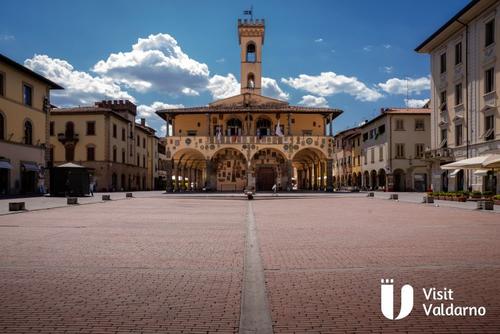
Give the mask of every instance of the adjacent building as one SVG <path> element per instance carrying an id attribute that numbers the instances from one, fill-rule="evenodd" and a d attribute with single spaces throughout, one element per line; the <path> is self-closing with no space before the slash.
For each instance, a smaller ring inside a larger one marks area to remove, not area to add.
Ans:
<path id="1" fill-rule="evenodd" d="M 48 139 L 47 117 L 50 104 L 50 90 L 64 88 L 12 60 L 5 56 L 0 54 L 0 195 L 30 194 L 44 191 L 46 187 L 46 150 Z"/>
<path id="2" fill-rule="evenodd" d="M 155 181 L 158 177 L 158 139 L 155 135 L 155 130 L 146 125 L 145 119 L 141 119 L 140 123 L 136 123 L 136 106 L 130 101 L 118 100 L 97 102 L 94 106 L 89 106 L 66 108 L 53 108 L 50 115 L 49 128 L 50 145 L 49 149 L 50 161 L 49 165 L 58 165 L 68 162 L 72 162 L 87 167 L 91 172 L 93 182 L 97 191 L 137 190 L 150 190 L 154 188 Z"/>
<path id="3" fill-rule="evenodd" d="M 336 109 L 296 106 L 291 106 L 287 102 L 268 97 L 262 96 L 262 50 L 264 43 L 265 24 L 263 20 L 239 20 L 237 28 L 241 53 L 241 94 L 213 102 L 206 106 L 160 110 L 156 112 L 166 121 L 167 128 L 166 149 L 166 178 L 168 191 L 179 190 L 205 189 L 214 191 L 271 190 L 274 184 L 280 189 L 303 189 L 333 190 L 333 157 L 334 153 L 333 138 L 330 134 L 333 121 L 342 111 Z"/>
<path id="4" fill-rule="evenodd" d="M 425 150 L 430 147 L 430 108 L 383 108 L 378 116 L 364 122 L 358 127 L 347 129 L 335 135 L 335 144 L 334 179 L 335 187 L 340 189 L 345 188 L 358 187 L 362 189 L 389 191 L 426 191 L 430 183 L 430 166 L 423 158 Z"/>
<path id="5" fill-rule="evenodd" d="M 500 77 L 500 42 L 500 2 L 496 0 L 475 0 L 470 3 L 416 48 L 417 52 L 429 54 L 431 61 L 431 147 L 425 156 L 432 166 L 432 186 L 435 191 L 475 190 L 500 192 L 500 184 L 497 182 L 499 173 L 486 170 L 468 171 L 458 169 L 454 171 L 441 170 L 440 166 L 455 161 L 500 151 L 500 119 L 498 101 L 498 85 Z"/>

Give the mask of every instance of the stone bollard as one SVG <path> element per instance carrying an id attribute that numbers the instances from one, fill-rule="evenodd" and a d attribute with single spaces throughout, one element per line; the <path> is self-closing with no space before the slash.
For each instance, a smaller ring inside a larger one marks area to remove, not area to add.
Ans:
<path id="1" fill-rule="evenodd" d="M 367 197 L 374 197 L 374 192 L 369 192 L 367 195 Z"/>
<path id="2" fill-rule="evenodd" d="M 102 195 L 102 200 L 105 201 L 110 201 L 111 199 L 110 195 L 108 194 L 104 195 Z"/>
<path id="3" fill-rule="evenodd" d="M 74 205 L 78 204 L 78 198 L 76 197 L 68 197 L 67 200 L 67 204 L 70 205 Z"/>
<path id="4" fill-rule="evenodd" d="M 392 200 L 398 200 L 398 194 L 390 194 L 390 195 L 389 199 Z"/>
<path id="5" fill-rule="evenodd" d="M 9 202 L 9 211 L 21 211 L 26 210 L 25 206 L 25 202 Z"/>
<path id="6" fill-rule="evenodd" d="M 423 203 L 427 203 L 431 204 L 434 203 L 434 197 L 432 196 L 426 195 L 428 196 L 424 196 L 423 199 Z"/>
<path id="7" fill-rule="evenodd" d="M 126 193 L 126 198 L 133 198 L 133 194 L 130 192 L 128 193 Z"/>

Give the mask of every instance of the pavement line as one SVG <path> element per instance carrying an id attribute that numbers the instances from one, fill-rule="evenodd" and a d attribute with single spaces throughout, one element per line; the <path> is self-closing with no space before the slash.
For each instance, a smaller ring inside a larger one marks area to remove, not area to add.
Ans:
<path id="1" fill-rule="evenodd" d="M 241 304 L 240 322 L 239 333 L 244 334 L 256 333 L 263 334 L 273 333 L 271 315 L 267 297 L 263 268 L 261 260 L 253 209 L 252 202 L 248 200 L 247 217 L 246 225 L 247 225 L 245 245 L 245 251 L 243 281 Z"/>

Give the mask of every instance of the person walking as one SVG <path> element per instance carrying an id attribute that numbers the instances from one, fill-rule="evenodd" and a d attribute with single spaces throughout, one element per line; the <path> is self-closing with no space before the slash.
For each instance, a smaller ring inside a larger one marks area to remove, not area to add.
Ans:
<path id="1" fill-rule="evenodd" d="M 92 179 L 89 185 L 89 189 L 91 196 L 94 196 L 95 181 L 96 180 Z"/>
<path id="2" fill-rule="evenodd" d="M 277 196 L 277 187 L 276 183 L 275 183 L 272 188 L 273 194 L 273 196 Z"/>

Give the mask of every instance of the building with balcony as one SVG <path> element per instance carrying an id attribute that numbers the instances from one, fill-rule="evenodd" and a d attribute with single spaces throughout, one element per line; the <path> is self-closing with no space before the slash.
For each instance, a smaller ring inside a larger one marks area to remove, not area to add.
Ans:
<path id="1" fill-rule="evenodd" d="M 442 170 L 439 166 L 452 162 L 500 151 L 500 117 L 498 103 L 497 83 L 500 78 L 500 44 L 495 42 L 499 40 L 500 2 L 496 0 L 473 0 L 465 7 L 416 48 L 416 52 L 429 54 L 431 61 L 431 148 L 424 156 L 432 165 L 432 183 L 434 191 L 444 191 L 471 190 L 500 192 L 500 185 L 497 181 L 499 174 L 490 170 L 467 171 L 458 169 L 453 171 Z"/>
<path id="2" fill-rule="evenodd" d="M 7 195 L 40 193 L 47 189 L 46 180 L 46 148 L 48 137 L 47 120 L 50 103 L 50 90 L 63 88 L 58 85 L 5 56 L 0 54 L 0 196 Z"/>
<path id="3" fill-rule="evenodd" d="M 149 190 L 153 189 L 157 177 L 158 153 L 157 149 L 158 139 L 155 135 L 155 130 L 145 125 L 145 119 L 141 119 L 140 123 L 136 123 L 136 106 L 129 101 L 116 100 L 98 102 L 93 106 L 65 108 L 52 108 L 50 115 L 49 129 L 50 143 L 49 149 L 50 155 L 50 165 L 58 165 L 68 162 L 72 162 L 87 167 L 91 172 L 96 191 L 141 190 Z"/>
<path id="4" fill-rule="evenodd" d="M 167 122 L 166 144 L 167 170 L 167 190 L 199 190 L 204 188 L 212 191 L 241 191 L 245 189 L 261 191 L 271 190 L 275 183 L 279 189 L 302 189 L 333 190 L 332 172 L 334 153 L 333 139 L 330 135 L 334 120 L 342 111 L 337 109 L 291 106 L 287 102 L 267 97 L 261 95 L 262 61 L 262 49 L 264 44 L 265 20 L 238 20 L 239 43 L 241 47 L 241 94 L 213 102 L 206 106 L 187 108 L 158 110 L 157 114 Z"/>

